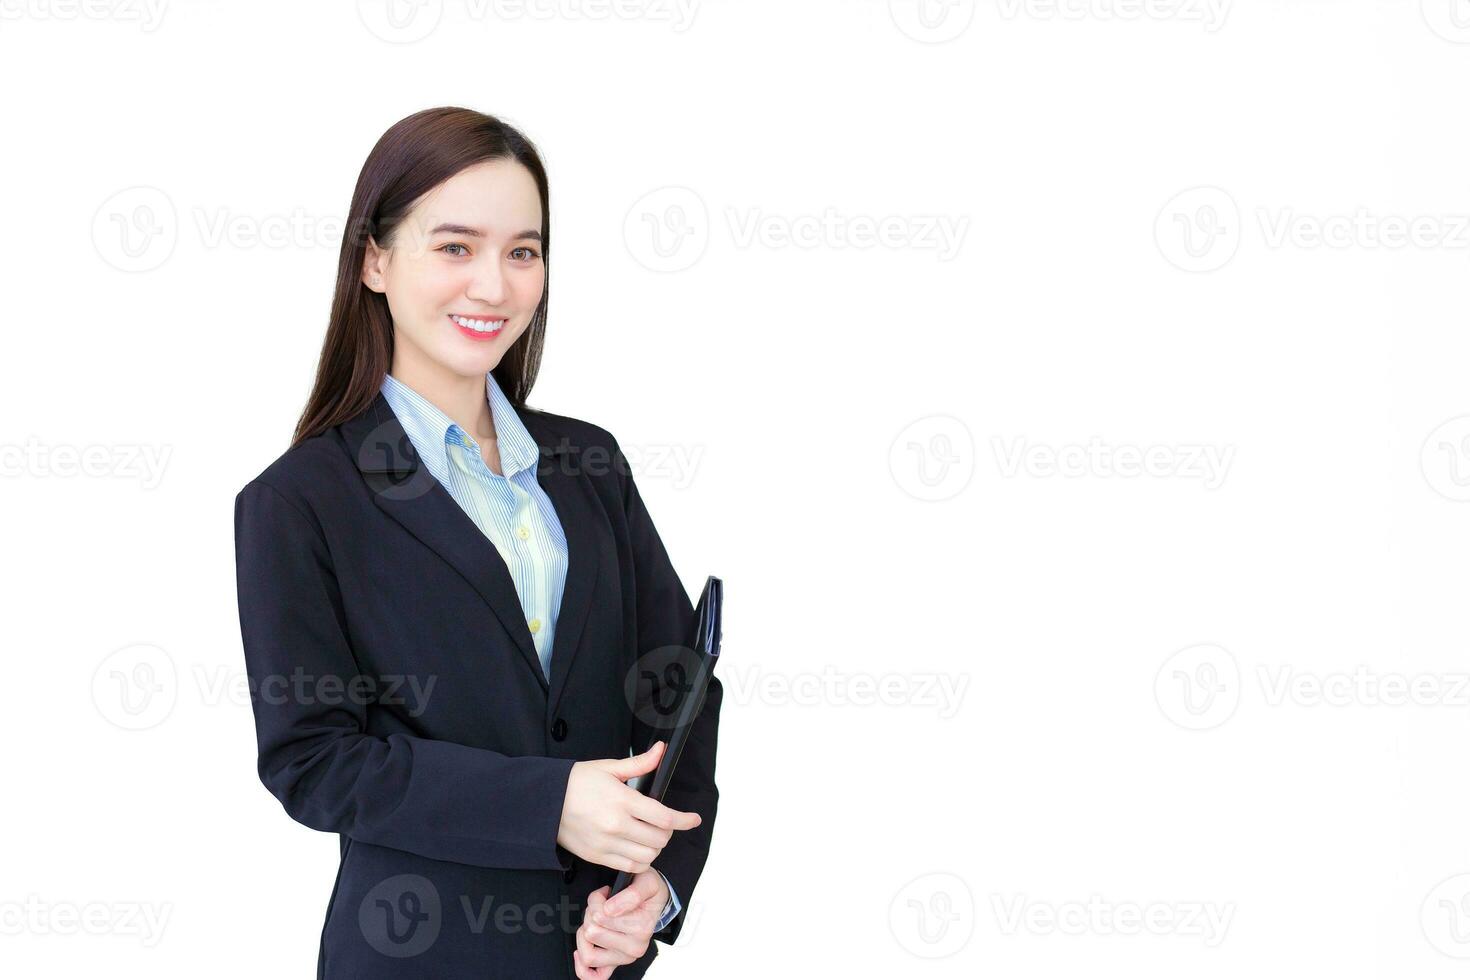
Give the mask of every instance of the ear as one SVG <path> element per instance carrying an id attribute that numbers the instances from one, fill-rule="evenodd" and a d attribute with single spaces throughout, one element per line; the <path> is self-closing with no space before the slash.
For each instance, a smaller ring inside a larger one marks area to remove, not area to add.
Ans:
<path id="1" fill-rule="evenodd" d="M 383 251 L 378 247 L 373 237 L 369 236 L 365 254 L 361 278 L 364 285 L 371 290 L 381 293 L 385 291 L 383 269 L 385 256 Z"/>

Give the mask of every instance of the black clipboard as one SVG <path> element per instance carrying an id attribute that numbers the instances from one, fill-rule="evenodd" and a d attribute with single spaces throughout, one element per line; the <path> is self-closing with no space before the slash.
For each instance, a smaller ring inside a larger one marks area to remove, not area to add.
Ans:
<path id="1" fill-rule="evenodd" d="M 723 581 L 715 576 L 708 576 L 696 609 L 694 635 L 690 644 L 692 652 L 693 678 L 683 689 L 683 693 L 673 713 L 672 724 L 658 727 L 651 742 L 663 738 L 667 744 L 655 771 L 634 777 L 627 785 L 657 801 L 662 802 L 699 710 L 703 705 L 708 684 L 720 652 Z M 633 875 L 626 871 L 619 871 L 608 897 L 616 896 L 631 883 Z"/>

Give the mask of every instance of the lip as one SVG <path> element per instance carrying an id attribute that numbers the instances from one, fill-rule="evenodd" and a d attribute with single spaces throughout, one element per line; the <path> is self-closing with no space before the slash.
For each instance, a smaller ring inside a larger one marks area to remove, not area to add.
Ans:
<path id="1" fill-rule="evenodd" d="M 454 314 L 445 314 L 452 324 L 461 334 L 474 340 L 481 341 L 493 339 L 499 335 L 503 330 L 508 318 L 493 318 L 480 315 Z M 500 319 L 502 322 L 500 327 L 492 331 L 480 332 L 464 326 L 453 319 L 454 316 L 462 316 L 468 319 L 484 320 L 493 319 Z"/>

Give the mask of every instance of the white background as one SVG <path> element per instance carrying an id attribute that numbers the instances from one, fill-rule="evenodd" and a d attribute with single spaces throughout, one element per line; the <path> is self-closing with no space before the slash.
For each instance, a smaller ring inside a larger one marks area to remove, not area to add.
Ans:
<path id="1" fill-rule="evenodd" d="M 531 404 L 603 424 L 644 460 L 638 482 L 691 595 L 711 573 L 727 581 L 717 832 L 680 944 L 662 954 L 654 976 L 1056 977 L 1461 977 L 1470 953 L 1469 697 L 1465 597 L 1470 536 L 1470 417 L 1464 302 L 1470 239 L 1463 94 L 1470 71 L 1470 5 L 1461 0 L 1125 0 L 753 3 L 501 4 L 429 0 L 393 29 L 383 1 L 339 4 L 0 0 L 6 371 L 0 391 L 7 675 L 0 696 L 7 787 L 0 817 L 0 972 L 11 977 L 312 976 L 338 842 L 292 822 L 258 781 L 235 598 L 232 497 L 287 446 L 322 344 L 342 222 L 360 163 L 383 130 L 411 111 L 453 103 L 502 116 L 536 141 L 549 168 L 554 232 L 548 348 Z"/>

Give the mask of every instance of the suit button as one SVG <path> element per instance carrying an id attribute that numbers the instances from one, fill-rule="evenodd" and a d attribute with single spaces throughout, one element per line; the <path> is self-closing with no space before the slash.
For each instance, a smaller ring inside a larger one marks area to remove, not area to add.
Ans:
<path id="1" fill-rule="evenodd" d="M 571 883 L 575 876 L 576 870 L 575 862 L 574 860 L 572 866 L 565 870 L 563 874 L 563 879 L 565 883 Z"/>
<path id="2" fill-rule="evenodd" d="M 557 741 L 564 741 L 568 732 L 568 726 L 564 719 L 557 717 L 551 729 L 552 737 Z"/>

